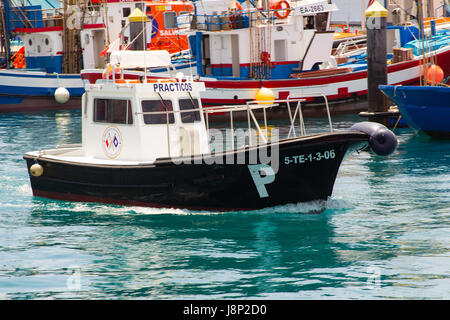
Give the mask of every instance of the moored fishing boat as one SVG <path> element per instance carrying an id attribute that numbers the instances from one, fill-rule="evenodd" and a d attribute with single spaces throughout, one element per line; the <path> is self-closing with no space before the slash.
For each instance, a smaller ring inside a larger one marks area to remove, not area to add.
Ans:
<path id="1" fill-rule="evenodd" d="M 338 59 L 331 54 L 335 34 L 330 29 L 330 14 L 338 9 L 325 1 L 309 0 L 290 4 L 286 1 L 275 2 L 271 7 L 267 1 L 262 8 L 251 6 L 243 8 L 220 1 L 210 1 L 194 2 L 196 10 L 181 19 L 178 25 L 181 31 L 188 36 L 192 55 L 195 59 L 195 63 L 185 63 L 182 72 L 205 83 L 206 91 L 202 96 L 202 102 L 205 107 L 221 105 L 240 105 L 254 99 L 260 87 L 270 88 L 277 99 L 284 99 L 289 96 L 302 96 L 306 98 L 305 113 L 313 115 L 324 115 L 323 95 L 331 102 L 336 102 L 331 109 L 335 112 L 354 112 L 366 109 L 367 83 L 367 55 L 363 47 L 356 52 L 351 52 L 343 59 Z M 423 46 L 410 38 L 410 31 L 408 27 L 389 30 L 393 38 L 392 42 L 403 46 L 402 50 L 409 51 L 409 55 L 398 59 L 392 47 L 386 59 L 388 66 L 388 84 L 412 84 L 419 81 L 423 56 L 433 55 L 446 74 L 450 75 L 450 52 L 449 37 L 444 31 L 434 36 Z M 103 70 L 88 70 L 82 73 L 82 78 L 92 83 L 102 78 Z M 163 78 L 169 76 L 163 69 L 152 70 L 153 78 Z"/>
<path id="2" fill-rule="evenodd" d="M 317 113 L 323 114 L 323 94 L 332 102 L 363 100 L 367 93 L 367 63 L 366 54 L 362 53 L 351 61 L 338 61 L 331 55 L 334 38 L 329 23 L 330 14 L 339 8 L 324 1 L 309 0 L 291 4 L 288 11 L 284 5 L 284 10 L 279 9 L 278 3 L 284 3 L 288 1 L 279 1 L 271 7 L 251 8 L 241 11 L 223 7 L 217 21 L 213 19 L 215 7 L 198 7 L 192 17 L 193 23 L 181 25 L 193 39 L 191 49 L 197 61 L 196 67 L 189 73 L 204 81 L 207 89 L 201 100 L 206 107 L 223 104 L 241 104 L 254 98 L 260 87 L 270 88 L 278 99 L 283 99 L 290 95 L 300 96 L 304 95 L 308 103 L 321 104 L 321 109 L 317 108 Z M 442 67 L 448 77 L 450 73 L 450 48 L 448 35 L 444 33 L 431 38 L 422 51 L 415 41 L 406 43 L 402 46 L 414 52 L 405 60 L 393 60 L 394 48 L 388 49 L 392 54 L 388 56 L 388 84 L 410 84 L 418 82 L 421 72 L 420 65 L 424 55 L 434 55 L 438 64 Z M 400 45 L 408 30 L 402 32 L 393 31 L 396 44 Z M 343 110 L 348 111 L 349 105 L 341 104 L 335 111 Z M 370 7 L 367 12 L 374 10 Z"/>
<path id="3" fill-rule="evenodd" d="M 39 111 L 49 109 L 71 109 L 80 107 L 80 98 L 84 92 L 84 84 L 80 74 L 81 69 L 98 68 L 104 69 L 106 62 L 106 57 L 111 50 L 126 49 L 136 44 L 148 50 L 157 49 L 167 50 L 174 55 L 188 49 L 187 37 L 179 34 L 176 25 L 176 16 L 193 10 L 193 6 L 188 1 L 155 1 L 133 0 L 127 1 L 105 0 L 76 0 L 62 2 L 61 7 L 45 9 L 41 6 L 24 5 L 11 6 L 12 1 L 4 1 L 3 21 L 5 34 L 2 38 L 2 44 L 6 49 L 6 62 L 10 68 L 0 70 L 0 113 L 13 112 Z M 139 42 L 131 43 L 136 36 L 131 29 L 130 17 L 137 8 L 141 11 L 148 22 Z M 20 37 L 23 45 L 13 57 L 9 60 L 8 47 L 9 38 Z"/>
<path id="4" fill-rule="evenodd" d="M 63 146 L 48 150 L 33 151 L 24 154 L 34 196 L 73 201 L 88 201 L 141 206 L 218 210 L 248 210 L 284 204 L 327 199 L 331 194 L 341 162 L 348 153 L 370 146 L 377 154 L 386 155 L 392 153 L 397 144 L 396 136 L 382 125 L 371 123 L 359 123 L 348 130 L 334 131 L 330 120 L 330 131 L 320 134 L 306 135 L 301 106 L 301 99 L 290 97 L 285 101 L 267 101 L 239 106 L 203 109 L 199 95 L 205 88 L 203 83 L 191 79 L 173 78 L 165 80 L 142 79 L 136 80 L 116 79 L 113 74 L 113 79 L 95 84 L 87 84 L 82 107 L 82 141 L 81 145 Z M 135 52 L 113 52 L 111 59 L 114 68 L 163 67 L 171 65 L 168 52 L 159 51 Z M 268 108 L 276 108 L 279 102 L 295 105 L 287 137 L 277 138 L 278 131 L 270 126 L 265 115 Z M 230 114 L 229 148 L 212 144 L 211 140 L 220 140 L 223 131 L 214 131 L 209 126 L 208 115 L 217 112 Z M 237 129 L 232 116 L 239 111 L 248 114 L 248 127 Z M 263 126 L 258 119 L 264 119 Z"/>
<path id="5" fill-rule="evenodd" d="M 450 138 L 450 87 L 439 85 L 432 86 L 379 86 L 386 96 L 396 103 L 401 114 L 410 127 L 414 128 L 417 131 L 421 131 L 434 138 Z"/>

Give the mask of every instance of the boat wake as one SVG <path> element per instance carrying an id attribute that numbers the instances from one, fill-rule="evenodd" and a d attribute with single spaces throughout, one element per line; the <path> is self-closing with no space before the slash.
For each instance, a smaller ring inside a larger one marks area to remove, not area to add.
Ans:
<path id="1" fill-rule="evenodd" d="M 278 213 L 309 214 L 318 214 L 323 212 L 326 210 L 342 210 L 349 209 L 354 207 L 350 202 L 340 199 L 329 198 L 328 200 L 320 200 L 308 202 L 282 205 L 253 211 L 251 212 L 260 213 Z"/>
<path id="2" fill-rule="evenodd" d="M 88 212 L 98 215 L 118 215 L 122 216 L 131 215 L 204 215 L 231 214 L 236 213 L 236 211 L 216 211 L 194 210 L 175 208 L 162 208 L 142 207 L 136 206 L 132 207 L 128 206 L 121 206 L 105 204 L 89 203 L 65 202 L 50 200 L 53 204 L 48 203 L 49 200 L 45 200 L 45 205 L 48 211 L 65 209 L 64 210 L 70 209 L 70 211 L 75 213 Z M 319 214 L 327 210 L 343 210 L 350 209 L 354 207 L 350 202 L 342 199 L 329 198 L 326 202 L 324 200 L 299 203 L 295 203 L 265 208 L 257 210 L 247 211 L 238 211 L 238 213 L 265 214 Z"/>

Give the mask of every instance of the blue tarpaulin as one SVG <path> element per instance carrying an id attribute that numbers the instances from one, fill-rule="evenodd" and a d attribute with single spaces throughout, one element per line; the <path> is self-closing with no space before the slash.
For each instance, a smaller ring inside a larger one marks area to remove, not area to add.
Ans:
<path id="1" fill-rule="evenodd" d="M 20 10 L 15 10 L 12 8 L 10 8 L 9 13 L 9 20 L 7 16 L 9 22 L 8 26 L 10 32 L 17 28 L 24 28 L 28 27 L 35 28 L 40 28 L 44 27 L 43 19 L 42 14 L 42 7 L 39 5 L 34 5 L 32 6 L 28 6 L 20 7 Z M 25 23 L 26 20 L 30 22 L 31 26 Z M 24 19 L 24 15 L 25 15 L 27 19 Z"/>

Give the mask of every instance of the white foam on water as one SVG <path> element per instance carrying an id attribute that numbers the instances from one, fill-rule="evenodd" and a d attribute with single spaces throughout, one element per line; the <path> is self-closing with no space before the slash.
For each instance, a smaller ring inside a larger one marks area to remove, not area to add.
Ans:
<path id="1" fill-rule="evenodd" d="M 29 183 L 26 184 L 22 185 L 17 187 L 17 190 L 20 195 L 28 195 L 26 196 L 32 195 L 32 189 Z"/>
<path id="2" fill-rule="evenodd" d="M 130 206 L 124 206 L 103 204 L 91 203 L 79 203 L 71 202 L 70 210 L 74 212 L 91 212 L 98 215 L 132 215 L 136 214 L 141 215 L 155 215 L 168 214 L 187 215 L 192 213 L 188 210 L 184 209 L 168 208 L 154 208 L 150 207 Z"/>
<path id="3" fill-rule="evenodd" d="M 113 205 L 97 203 L 85 202 L 55 201 L 49 200 L 44 205 L 48 211 L 63 210 L 69 210 L 75 213 L 84 213 L 89 212 L 98 215 L 165 215 L 169 214 L 174 215 L 208 215 L 229 214 L 235 212 L 234 210 L 227 211 L 203 210 L 193 210 L 178 208 L 158 208 L 152 207 L 130 206 Z M 355 207 L 350 202 L 340 199 L 329 198 L 327 201 L 322 200 L 299 203 L 294 203 L 264 208 L 256 210 L 244 211 L 237 212 L 247 212 L 259 214 L 280 213 L 311 214 L 319 214 L 326 210 L 343 210 Z M 32 193 L 30 185 L 24 185 L 19 187 L 22 193 L 27 195 Z"/>
<path id="4" fill-rule="evenodd" d="M 307 214 L 316 214 L 321 213 L 327 209 L 332 210 L 343 210 L 353 208 L 353 205 L 349 202 L 344 200 L 338 199 L 330 198 L 327 200 L 319 200 L 307 202 L 289 204 L 266 208 L 259 210 L 253 211 L 259 213 L 284 213 Z"/>
<path id="5" fill-rule="evenodd" d="M 178 215 L 188 215 L 192 213 L 189 210 L 185 209 L 169 208 L 162 208 L 144 207 L 140 207 L 136 206 L 134 207 L 125 207 L 115 208 L 114 212 L 116 212 L 124 214 L 129 214 L 150 215 L 173 214 Z"/>
<path id="6" fill-rule="evenodd" d="M 327 201 L 326 209 L 335 210 L 342 210 L 351 209 L 355 208 L 355 206 L 352 202 L 342 199 L 329 198 Z"/>

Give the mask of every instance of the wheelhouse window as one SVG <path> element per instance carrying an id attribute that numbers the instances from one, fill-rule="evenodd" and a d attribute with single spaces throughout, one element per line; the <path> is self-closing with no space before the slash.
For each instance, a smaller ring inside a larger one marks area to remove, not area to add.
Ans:
<path id="1" fill-rule="evenodd" d="M 127 17 L 129 16 L 131 12 L 131 8 L 126 7 L 122 9 L 122 16 L 126 18 Z"/>
<path id="2" fill-rule="evenodd" d="M 122 99 L 94 99 L 94 122 L 103 123 L 126 124 L 133 124 L 131 101 Z"/>
<path id="3" fill-rule="evenodd" d="M 199 103 L 198 99 L 180 99 L 179 101 L 179 105 L 182 123 L 191 123 L 195 122 L 200 121 Z M 183 110 L 190 110 L 188 111 L 184 111 L 183 113 Z"/>
<path id="4" fill-rule="evenodd" d="M 144 124 L 161 124 L 174 123 L 174 118 L 172 102 L 171 100 L 142 100 L 142 110 L 144 113 L 149 112 L 156 112 L 153 114 L 144 114 Z M 171 112 L 166 114 L 166 111 Z"/>
<path id="5" fill-rule="evenodd" d="M 315 17 L 313 16 L 308 16 L 304 17 L 304 29 L 315 29 Z"/>
<path id="6" fill-rule="evenodd" d="M 176 13 L 177 12 L 171 11 L 166 11 L 168 12 L 164 12 L 164 25 L 165 29 L 175 29 L 177 28 Z"/>
<path id="7" fill-rule="evenodd" d="M 320 13 L 316 15 L 315 20 L 315 24 L 318 32 L 324 32 L 327 30 L 328 18 L 328 13 L 326 12 L 324 13 Z"/>

